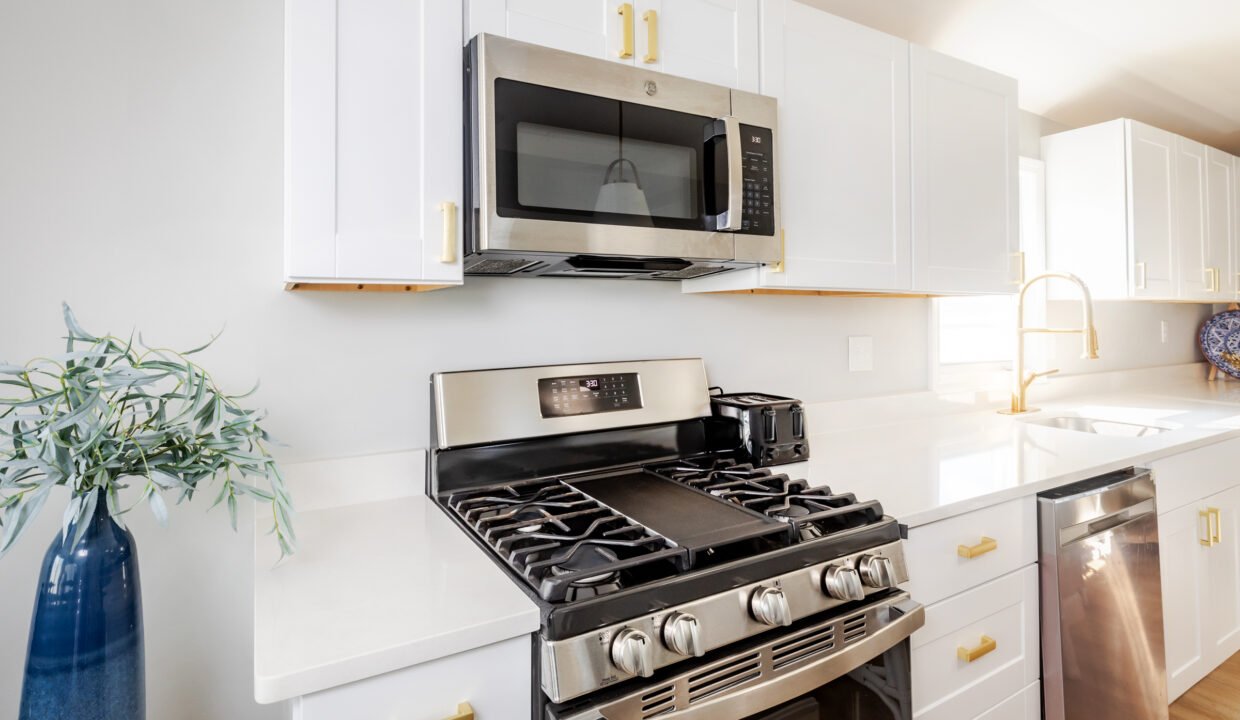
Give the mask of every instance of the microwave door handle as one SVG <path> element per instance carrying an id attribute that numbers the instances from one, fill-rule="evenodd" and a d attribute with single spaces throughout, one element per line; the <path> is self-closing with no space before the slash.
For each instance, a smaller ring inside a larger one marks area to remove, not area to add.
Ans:
<path id="1" fill-rule="evenodd" d="M 728 202 L 727 221 L 722 230 L 731 231 L 741 230 L 744 199 L 743 166 L 739 121 L 733 116 L 723 117 L 726 135 L 725 139 L 728 158 Z"/>
<path id="2" fill-rule="evenodd" d="M 717 119 L 713 124 L 716 129 L 722 124 L 722 133 L 717 131 L 707 135 L 707 140 L 723 135 L 727 157 L 727 209 L 717 216 L 716 231 L 738 231 L 742 229 L 742 220 L 744 197 L 743 164 L 740 133 L 740 123 L 735 117 L 727 116 Z"/>

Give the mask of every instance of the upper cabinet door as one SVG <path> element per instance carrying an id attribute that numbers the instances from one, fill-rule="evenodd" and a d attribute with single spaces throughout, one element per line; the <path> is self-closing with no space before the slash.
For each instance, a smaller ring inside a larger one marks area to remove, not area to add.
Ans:
<path id="1" fill-rule="evenodd" d="M 1128 189 L 1129 273 L 1131 296 L 1138 298 L 1173 299 L 1177 297 L 1174 244 L 1176 137 L 1171 133 L 1131 120 L 1128 125 Z"/>
<path id="2" fill-rule="evenodd" d="M 917 46 L 910 48 L 911 84 L 913 289 L 927 292 L 1010 293 L 1018 287 L 1015 254 L 1019 249 L 1018 186 L 1017 83 L 1013 79 Z"/>
<path id="3" fill-rule="evenodd" d="M 758 0 L 637 0 L 635 65 L 666 73 L 752 92 L 759 92 L 759 49 Z"/>
<path id="4" fill-rule="evenodd" d="M 636 2 L 623 0 L 467 0 L 467 23 L 465 41 L 483 32 L 591 57 L 604 58 L 627 64 L 634 64 L 637 53 L 637 26 L 641 24 Z"/>
<path id="5" fill-rule="evenodd" d="M 1216 279 L 1210 261 L 1209 241 L 1206 230 L 1206 147 L 1200 143 L 1176 136 L 1174 160 L 1174 242 L 1177 248 L 1177 296 L 1182 299 L 1204 299 L 1213 293 Z"/>
<path id="6" fill-rule="evenodd" d="M 441 0 L 298 0 L 286 4 L 286 280 L 460 283 L 459 235 L 454 220 L 461 194 L 460 3 Z"/>
<path id="7" fill-rule="evenodd" d="M 1206 297 L 1215 302 L 1225 302 L 1235 297 L 1237 288 L 1235 280 L 1237 275 L 1232 271 L 1234 246 L 1236 235 L 1236 158 L 1226 152 L 1206 147 L 1206 226 L 1205 230 L 1206 246 L 1206 266 L 1213 279 L 1213 291 Z"/>
<path id="8" fill-rule="evenodd" d="M 911 282 L 909 167 L 908 43 L 791 0 L 763 0 L 762 92 L 779 100 L 779 188 L 785 232 L 785 273 L 765 272 L 767 283 L 806 288 L 907 289 Z"/>

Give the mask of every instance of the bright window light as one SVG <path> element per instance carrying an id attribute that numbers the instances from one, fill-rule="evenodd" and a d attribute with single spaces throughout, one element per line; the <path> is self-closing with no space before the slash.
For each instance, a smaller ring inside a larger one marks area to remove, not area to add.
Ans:
<path id="1" fill-rule="evenodd" d="M 1006 362 L 1011 361 L 1015 322 L 1015 302 L 1012 296 L 973 296 L 969 297 L 948 297 L 938 299 L 939 365 Z"/>

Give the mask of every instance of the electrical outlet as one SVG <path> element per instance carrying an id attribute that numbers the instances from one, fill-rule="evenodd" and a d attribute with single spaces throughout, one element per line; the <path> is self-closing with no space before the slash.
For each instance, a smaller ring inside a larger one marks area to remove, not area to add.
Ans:
<path id="1" fill-rule="evenodd" d="M 1162 343 L 1168 343 L 1168 323 L 1164 320 L 1160 320 L 1160 338 Z"/>
<path id="2" fill-rule="evenodd" d="M 873 370 L 873 336 L 849 336 L 848 341 L 849 372 L 864 372 Z"/>

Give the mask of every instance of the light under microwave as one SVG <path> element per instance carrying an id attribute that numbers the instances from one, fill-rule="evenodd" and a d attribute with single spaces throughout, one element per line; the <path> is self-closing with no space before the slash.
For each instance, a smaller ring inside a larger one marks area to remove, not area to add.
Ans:
<path id="1" fill-rule="evenodd" d="M 586 277 L 680 280 L 779 260 L 779 208 L 776 187 L 776 102 L 772 98 L 489 35 L 476 36 L 465 52 L 466 179 L 465 196 L 465 272 L 470 275 Z"/>

